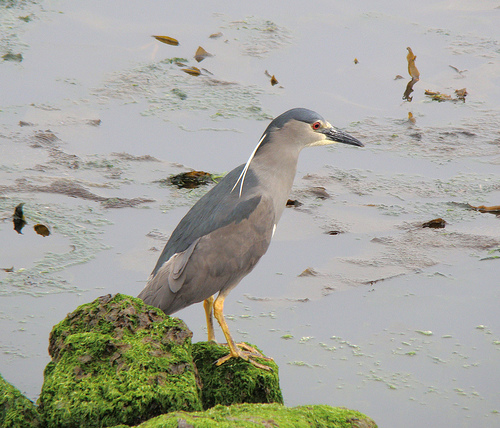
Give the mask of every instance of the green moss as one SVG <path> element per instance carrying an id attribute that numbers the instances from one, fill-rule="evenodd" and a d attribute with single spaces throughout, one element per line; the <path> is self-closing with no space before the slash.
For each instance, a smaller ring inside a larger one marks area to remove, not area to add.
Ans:
<path id="1" fill-rule="evenodd" d="M 50 426 L 60 427 L 79 426 L 111 426 L 119 424 L 136 424 L 160 414 L 177 410 L 201 410 L 200 393 L 191 354 L 191 333 L 181 320 L 166 316 L 160 310 L 146 305 L 139 299 L 119 294 L 104 296 L 91 303 L 79 307 L 64 320 L 55 326 L 50 336 L 49 352 L 52 358 L 44 373 L 45 380 L 39 400 L 40 410 Z"/>
<path id="2" fill-rule="evenodd" d="M 212 342 L 200 342 L 193 344 L 192 352 L 194 361 L 197 367 L 203 385 L 202 392 L 203 408 L 208 409 L 218 404 L 227 405 L 239 403 L 283 403 L 283 399 L 279 384 L 278 367 L 274 361 L 267 361 L 263 359 L 256 358 L 257 362 L 271 367 L 273 371 L 266 371 L 238 358 L 233 358 L 218 367 L 214 365 L 215 361 L 228 354 L 228 348 Z"/>
<path id="3" fill-rule="evenodd" d="M 34 428 L 42 426 L 40 416 L 37 411 L 35 405 L 13 386 L 3 379 L 3 378 L 0 374 L 0 426 L 6 428 L 15 428 L 34 427 Z"/>
<path id="4" fill-rule="evenodd" d="M 204 412 L 196 412 L 192 413 L 178 412 L 159 416 L 140 425 L 141 428 L 176 428 L 180 426 L 198 428 L 263 427 L 284 428 L 321 428 L 376 428 L 377 426 L 374 421 L 357 411 L 323 405 L 305 406 L 290 408 L 277 404 L 240 404 L 228 407 L 218 406 Z"/>

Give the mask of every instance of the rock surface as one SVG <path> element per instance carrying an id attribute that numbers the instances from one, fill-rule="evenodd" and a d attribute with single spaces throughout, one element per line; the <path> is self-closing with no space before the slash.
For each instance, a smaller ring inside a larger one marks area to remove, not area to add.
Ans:
<path id="1" fill-rule="evenodd" d="M 18 428 L 31 427 L 36 428 L 42 426 L 41 419 L 33 402 L 32 402 L 13 386 L 4 380 L 0 374 L 0 427 Z"/>
<path id="2" fill-rule="evenodd" d="M 222 346 L 212 342 L 200 342 L 193 344 L 192 352 L 194 361 L 197 367 L 203 386 L 201 395 L 203 408 L 207 409 L 219 404 L 224 405 L 229 405 L 241 403 L 276 403 L 283 404 L 283 398 L 279 384 L 278 367 L 274 361 L 267 361 L 263 359 L 256 358 L 257 362 L 269 366 L 272 370 L 268 371 L 258 368 L 243 360 L 233 358 L 218 367 L 214 365 L 214 362 L 228 354 L 228 348 Z"/>
<path id="3" fill-rule="evenodd" d="M 146 305 L 140 299 L 119 294 L 100 297 L 93 302 L 79 307 L 53 328 L 50 335 L 49 352 L 52 360 L 47 366 L 44 373 L 45 378 L 38 404 L 40 411 L 49 426 L 59 427 L 70 426 L 111 426 L 120 424 L 135 425 L 157 415 L 177 410 L 193 411 L 202 409 L 199 384 L 191 355 L 191 333 L 181 320 L 165 316 L 162 311 Z"/>
<path id="4" fill-rule="evenodd" d="M 120 294 L 103 296 L 90 303 L 79 307 L 53 328 L 50 335 L 49 352 L 52 360 L 47 366 L 38 408 L 15 388 L 0 377 L 0 426 L 8 428 L 108 427 L 123 428 L 134 426 L 145 428 L 174 427 L 194 428 L 257 427 L 295 427 L 377 428 L 373 421 L 357 411 L 323 405 L 303 406 L 288 408 L 282 405 L 283 399 L 279 385 L 278 366 L 272 361 L 256 358 L 258 362 L 272 368 L 269 372 L 240 359 L 231 359 L 218 367 L 214 362 L 228 353 L 227 347 L 210 342 L 203 342 L 191 345 L 192 334 L 181 320 L 167 316 L 160 310 L 144 304 L 142 300 Z"/>
<path id="5" fill-rule="evenodd" d="M 138 426 L 142 428 L 235 428 L 254 428 L 258 427 L 277 428 L 377 428 L 375 422 L 359 412 L 342 408 L 337 408 L 325 405 L 302 406 L 290 408 L 277 404 L 241 404 L 230 406 L 217 406 L 204 412 L 196 412 L 192 413 L 178 412 L 160 416 Z"/>

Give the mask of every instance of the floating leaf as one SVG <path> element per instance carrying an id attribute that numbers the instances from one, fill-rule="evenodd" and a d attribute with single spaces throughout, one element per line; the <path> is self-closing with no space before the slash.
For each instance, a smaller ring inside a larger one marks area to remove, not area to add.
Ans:
<path id="1" fill-rule="evenodd" d="M 416 122 L 416 120 L 412 113 L 413 112 L 408 112 L 408 121 L 413 124 L 417 123 Z"/>
<path id="2" fill-rule="evenodd" d="M 438 91 L 425 90 L 425 95 L 429 96 L 434 101 L 442 102 L 447 101 L 457 102 L 460 101 L 465 102 L 465 97 L 468 95 L 465 87 L 461 89 L 455 90 L 456 98 L 452 98 L 450 95 L 441 93 Z"/>
<path id="3" fill-rule="evenodd" d="M 18 234 L 22 234 L 22 230 L 23 228 L 27 223 L 24 216 L 23 209 L 24 203 L 21 203 L 15 207 L 13 218 L 14 229 Z"/>
<path id="4" fill-rule="evenodd" d="M 223 33 L 219 32 L 215 33 L 214 33 L 209 36 L 209 38 L 218 38 L 223 36 Z"/>
<path id="5" fill-rule="evenodd" d="M 1 268 L 1 270 L 6 271 L 4 272 L 10 273 L 14 271 L 14 267 L 13 266 L 10 268 Z"/>
<path id="6" fill-rule="evenodd" d="M 201 62 L 202 61 L 206 58 L 208 57 L 212 57 L 213 55 L 206 51 L 203 47 L 199 46 L 196 52 L 194 57 L 197 62 Z"/>
<path id="7" fill-rule="evenodd" d="M 485 205 L 478 206 L 474 206 L 467 204 L 469 208 L 478 211 L 482 213 L 487 213 L 500 214 L 500 205 L 494 206 L 483 206 Z"/>
<path id="8" fill-rule="evenodd" d="M 413 91 L 413 87 L 418 80 L 419 79 L 412 78 L 408 83 L 406 87 L 405 91 L 403 95 L 403 100 L 405 100 L 411 102 L 412 100 L 412 96 L 410 96 Z"/>
<path id="9" fill-rule="evenodd" d="M 277 83 L 278 85 L 278 82 L 275 76 L 273 74 L 270 81 L 272 86 L 276 85 Z"/>
<path id="10" fill-rule="evenodd" d="M 397 80 L 404 79 L 404 77 L 398 74 L 398 75 L 395 76 L 394 80 Z"/>
<path id="11" fill-rule="evenodd" d="M 178 40 L 171 37 L 165 36 L 155 36 L 155 35 L 151 37 L 153 37 L 159 41 L 166 44 L 176 46 L 180 45 L 179 44 Z"/>
<path id="12" fill-rule="evenodd" d="M 407 47 L 408 52 L 407 56 L 408 66 L 408 70 L 409 74 L 412 78 L 413 79 L 419 80 L 420 75 L 415 63 L 417 57 L 415 56 L 410 47 Z"/>
<path id="13" fill-rule="evenodd" d="M 49 236 L 50 234 L 48 227 L 42 224 L 37 224 L 33 227 L 36 233 L 44 237 Z"/>
<path id="14" fill-rule="evenodd" d="M 317 276 L 319 275 L 319 272 L 318 272 L 314 269 L 311 267 L 307 267 L 303 272 L 298 275 L 300 277 Z"/>
<path id="15" fill-rule="evenodd" d="M 357 58 L 354 59 L 354 64 L 358 64 L 359 62 Z"/>
<path id="16" fill-rule="evenodd" d="M 455 93 L 458 99 L 464 101 L 465 103 L 465 98 L 468 94 L 466 90 L 466 88 L 461 88 L 463 89 L 459 89 L 455 90 Z"/>
<path id="17" fill-rule="evenodd" d="M 201 73 L 200 69 L 196 67 L 192 66 L 194 67 L 184 68 L 181 70 L 184 71 L 184 72 L 194 76 L 199 76 Z"/>

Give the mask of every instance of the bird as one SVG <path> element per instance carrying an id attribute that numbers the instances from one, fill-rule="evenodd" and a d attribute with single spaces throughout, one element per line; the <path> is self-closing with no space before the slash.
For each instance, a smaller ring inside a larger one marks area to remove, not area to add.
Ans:
<path id="1" fill-rule="evenodd" d="M 232 170 L 192 206 L 172 233 L 159 258 L 144 288 L 138 296 L 147 304 L 161 309 L 165 314 L 170 315 L 186 307 L 203 301 L 207 323 L 208 341 L 215 341 L 213 316 L 218 321 L 229 347 L 229 354 L 214 362 L 218 366 L 233 358 L 241 358 L 257 367 L 268 370 L 268 366 L 255 361 L 257 357 L 271 360 L 246 343 L 237 343 L 233 340 L 223 314 L 224 302 L 229 293 L 248 274 L 252 271 L 262 256 L 266 253 L 289 196 L 296 172 L 299 154 L 303 148 L 341 143 L 363 147 L 359 140 L 333 126 L 317 113 L 305 108 L 293 108 L 276 117 L 267 127 L 247 162 Z"/>

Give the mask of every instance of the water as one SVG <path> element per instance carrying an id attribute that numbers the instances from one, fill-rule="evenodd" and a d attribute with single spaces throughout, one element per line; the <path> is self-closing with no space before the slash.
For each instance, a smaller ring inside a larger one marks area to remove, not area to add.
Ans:
<path id="1" fill-rule="evenodd" d="M 285 211 L 270 248 L 255 270 L 233 291 L 225 304 L 229 326 L 236 339 L 254 342 L 278 362 L 286 405 L 323 403 L 361 410 L 385 427 L 440 425 L 489 427 L 498 425 L 500 322 L 497 308 L 500 236 L 499 217 L 465 208 L 465 204 L 491 206 L 500 204 L 500 78 L 498 10 L 495 2 L 414 3 L 404 2 L 288 2 L 285 15 L 282 3 L 256 2 L 245 4 L 166 5 L 155 2 L 106 2 L 11 2 L 0 14 L 0 53 L 22 54 L 22 62 L 1 61 L 0 136 L 0 268 L 14 268 L 14 272 L 0 271 L 0 370 L 3 376 L 34 400 L 42 386 L 50 329 L 76 307 L 106 293 L 138 294 L 173 228 L 205 189 L 186 191 L 162 186 L 155 181 L 190 168 L 221 174 L 246 161 L 271 117 L 297 106 L 312 108 L 365 143 L 365 149 L 346 147 L 317 148 L 303 151 L 292 196 L 305 205 Z M 200 304 L 178 313 L 194 332 L 194 340 L 205 340 L 204 315 Z M 409 103 L 402 100 L 408 79 L 405 47 L 412 47 L 420 75 Z M 434 102 L 423 93 L 425 89 L 450 94 L 467 87 L 466 102 Z M 12 230 L 11 217 L 15 205 L 24 201 L 28 223 L 21 236 Z M 196 78 L 183 73 L 170 59 L 176 57 L 209 71 Z M 421 224 L 439 216 L 447 221 L 445 229 L 421 229 Z M 178 48 L 158 43 L 150 35 L 167 35 L 180 40 Z M 192 58 L 199 44 L 214 56 L 198 64 Z M 53 233 L 44 239 L 33 232 L 33 224 L 46 223 Z M 331 197 L 320 201 L 307 190 L 312 186 L 323 186 Z M 125 208 L 107 209 L 105 198 L 121 198 Z M 308 266 L 317 271 L 317 276 L 298 277 Z M 266 70 L 280 82 L 271 87 Z M 134 205 L 135 197 L 155 200 Z M 212 39 L 207 36 L 219 32 L 224 36 Z"/>

